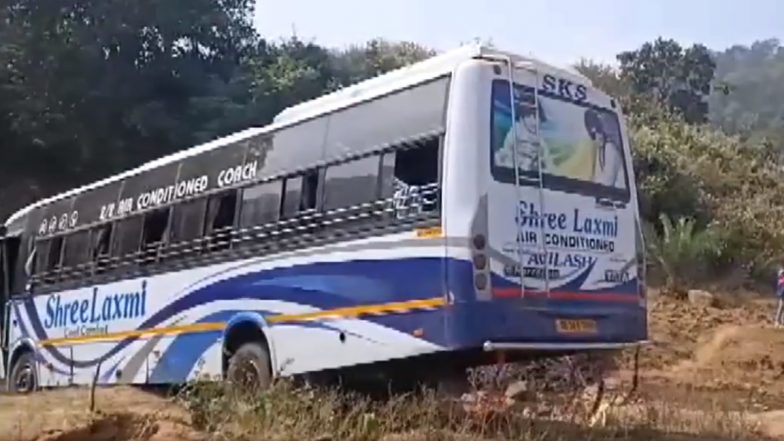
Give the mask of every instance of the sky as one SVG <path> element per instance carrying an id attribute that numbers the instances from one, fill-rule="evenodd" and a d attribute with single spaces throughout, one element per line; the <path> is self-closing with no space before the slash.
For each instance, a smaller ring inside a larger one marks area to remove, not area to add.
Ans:
<path id="1" fill-rule="evenodd" d="M 279 39 L 296 35 L 300 39 L 338 48 L 380 37 L 392 40 L 408 40 L 442 51 L 479 39 L 492 42 L 496 47 L 558 64 L 575 63 L 583 57 L 614 64 L 616 53 L 635 48 L 660 36 L 675 39 L 683 45 L 701 43 L 714 50 L 721 50 L 736 44 L 748 45 L 757 40 L 772 38 L 784 39 L 784 0 L 497 0 L 490 2 L 459 0 L 257 0 L 254 24 L 264 38 Z"/>

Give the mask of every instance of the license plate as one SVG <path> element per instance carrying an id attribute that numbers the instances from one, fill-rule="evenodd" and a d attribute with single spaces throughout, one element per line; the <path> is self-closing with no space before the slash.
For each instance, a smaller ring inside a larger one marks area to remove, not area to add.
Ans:
<path id="1" fill-rule="evenodd" d="M 556 322 L 556 328 L 559 333 L 597 333 L 597 325 L 595 321 L 590 319 L 558 319 Z"/>

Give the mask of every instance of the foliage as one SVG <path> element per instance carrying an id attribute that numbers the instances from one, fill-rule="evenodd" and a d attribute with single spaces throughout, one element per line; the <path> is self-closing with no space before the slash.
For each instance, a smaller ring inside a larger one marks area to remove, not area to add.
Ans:
<path id="1" fill-rule="evenodd" d="M 716 75 L 716 82 L 722 92 L 712 94 L 709 100 L 710 120 L 726 132 L 761 141 L 768 140 L 777 152 L 784 151 L 784 79 L 784 48 L 777 39 L 770 39 L 756 42 L 749 46 L 736 45 L 714 55 L 717 64 Z"/>
<path id="2" fill-rule="evenodd" d="M 704 124 L 705 97 L 709 95 L 714 65 L 705 49 L 698 45 L 685 50 L 673 41 L 659 39 L 636 50 L 620 54 L 621 70 L 584 60 L 576 67 L 603 90 L 620 99 L 627 112 L 642 217 L 650 227 L 653 258 L 670 283 L 679 283 L 685 286 L 733 267 L 754 278 L 768 274 L 770 267 L 784 258 L 784 224 L 781 220 L 784 203 L 781 162 L 781 148 L 774 143 L 773 131 L 755 125 L 746 132 L 732 125 L 743 120 L 742 113 L 759 109 L 767 128 L 776 125 L 775 111 L 781 113 L 782 103 L 769 100 L 763 105 L 766 89 L 764 79 L 775 77 L 782 52 L 775 41 L 754 44 L 751 49 L 735 47 L 717 56 L 717 93 L 710 94 L 711 116 L 717 123 L 720 114 L 729 120 L 721 124 L 729 135 L 713 126 Z M 693 102 L 684 108 L 674 96 L 677 91 L 681 98 L 690 95 Z M 667 222 L 661 219 L 676 219 L 670 230 L 670 240 L 663 236 Z M 748 90 L 749 94 L 738 95 L 741 88 Z"/>
<path id="3" fill-rule="evenodd" d="M 695 45 L 684 50 L 676 41 L 659 38 L 653 42 L 643 44 L 639 49 L 620 53 L 617 57 L 620 64 L 621 76 L 630 86 L 633 93 L 652 100 L 661 107 L 670 109 L 679 113 L 690 123 L 699 123 L 707 121 L 708 107 L 705 98 L 711 91 L 711 82 L 714 76 L 715 64 L 707 48 L 701 45 Z"/>
<path id="4" fill-rule="evenodd" d="M 233 115 L 215 109 L 232 97 L 231 82 L 240 60 L 253 50 L 254 32 L 250 22 L 252 0 L 195 0 L 163 2 L 85 1 L 68 0 L 61 2 L 15 0 L 5 2 L 0 13 L 4 22 L 0 30 L 0 76 L 4 80 L 0 98 L 4 117 L 0 137 L 4 142 L 0 176 L 11 182 L 20 177 L 33 177 L 48 193 L 95 178 L 214 136 L 197 129 L 210 126 L 213 119 Z M 242 124 L 225 121 L 217 126 L 233 128 Z"/>
<path id="5" fill-rule="evenodd" d="M 710 274 L 706 271 L 711 263 L 716 262 L 722 257 L 723 243 L 719 235 L 712 229 L 699 229 L 695 220 L 685 217 L 679 217 L 675 223 L 666 213 L 660 213 L 660 232 L 655 231 L 649 231 L 648 236 L 649 253 L 663 273 L 666 281 L 666 287 L 670 289 L 686 289 L 703 280 Z"/>
<path id="6" fill-rule="evenodd" d="M 394 43 L 379 39 L 374 39 L 363 45 L 354 45 L 344 50 L 332 52 L 332 63 L 335 74 L 336 87 L 346 86 L 367 78 L 373 77 L 412 63 L 428 58 L 435 55 L 435 51 L 412 42 L 404 42 Z"/>
<path id="7" fill-rule="evenodd" d="M 626 79 L 621 77 L 619 70 L 609 65 L 596 62 L 592 60 L 583 58 L 573 67 L 579 72 L 589 78 L 595 87 L 615 98 L 620 99 L 625 108 L 631 95 L 631 90 L 630 85 Z"/>
<path id="8" fill-rule="evenodd" d="M 780 169 L 767 151 L 754 144 L 724 134 L 709 125 L 691 125 L 674 116 L 664 117 L 645 116 L 631 119 L 632 134 L 643 216 L 647 222 L 656 224 L 664 213 L 671 218 L 687 217 L 693 219 L 695 229 L 709 228 L 723 239 L 723 248 L 720 264 L 739 266 L 745 269 L 747 274 L 754 275 L 766 270 L 774 262 L 781 259 L 784 248 L 784 183 Z"/>
<path id="9" fill-rule="evenodd" d="M 9 0 L 0 5 L 0 199 L 0 219 L 32 200 L 130 168 L 148 160 L 254 125 L 263 125 L 285 107 L 381 72 L 398 67 L 429 55 L 429 51 L 413 43 L 397 43 L 378 40 L 343 51 L 334 51 L 292 38 L 275 44 L 262 40 L 251 25 L 253 0 L 172 0 L 164 2 L 139 2 L 80 0 L 50 1 Z"/>

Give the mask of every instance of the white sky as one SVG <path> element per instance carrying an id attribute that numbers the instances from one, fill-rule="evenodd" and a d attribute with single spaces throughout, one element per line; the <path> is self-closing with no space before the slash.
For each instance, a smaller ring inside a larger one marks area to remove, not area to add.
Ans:
<path id="1" fill-rule="evenodd" d="M 712 49 L 723 49 L 734 44 L 750 44 L 756 40 L 778 37 L 784 40 L 784 0 L 496 0 L 483 6 L 476 0 L 403 0 L 383 1 L 361 0 L 256 0 L 255 25 L 263 36 L 273 39 L 288 37 L 295 31 L 299 38 L 332 47 L 341 47 L 379 37 L 395 40 L 410 40 L 442 51 L 476 39 L 491 40 L 500 48 L 530 55 L 559 64 L 576 62 L 582 57 L 613 63 L 618 52 L 635 48 L 658 37 L 673 38 L 685 45 L 700 42 Z"/>

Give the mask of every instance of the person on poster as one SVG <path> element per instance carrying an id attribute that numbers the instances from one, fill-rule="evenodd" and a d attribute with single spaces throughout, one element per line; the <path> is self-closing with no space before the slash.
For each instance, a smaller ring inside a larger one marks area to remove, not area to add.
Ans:
<path id="1" fill-rule="evenodd" d="M 515 113 L 516 121 L 513 128 L 508 131 L 501 147 L 495 154 L 495 164 L 501 166 L 513 169 L 515 159 L 513 155 L 515 142 L 517 143 L 517 165 L 520 170 L 532 172 L 539 171 L 540 161 L 539 151 L 546 149 L 539 134 L 539 126 L 547 120 L 540 102 L 538 106 L 539 122 L 537 122 L 537 110 L 533 105 L 535 100 L 532 93 L 527 93 L 522 96 L 521 102 L 516 99 L 515 106 Z M 515 140 L 515 133 L 518 138 Z"/>
<path id="2" fill-rule="evenodd" d="M 609 138 L 598 113 L 592 109 L 587 109 L 584 115 L 584 121 L 585 127 L 594 145 L 595 151 L 594 178 L 594 182 L 602 185 L 623 188 L 623 157 L 619 147 Z"/>

